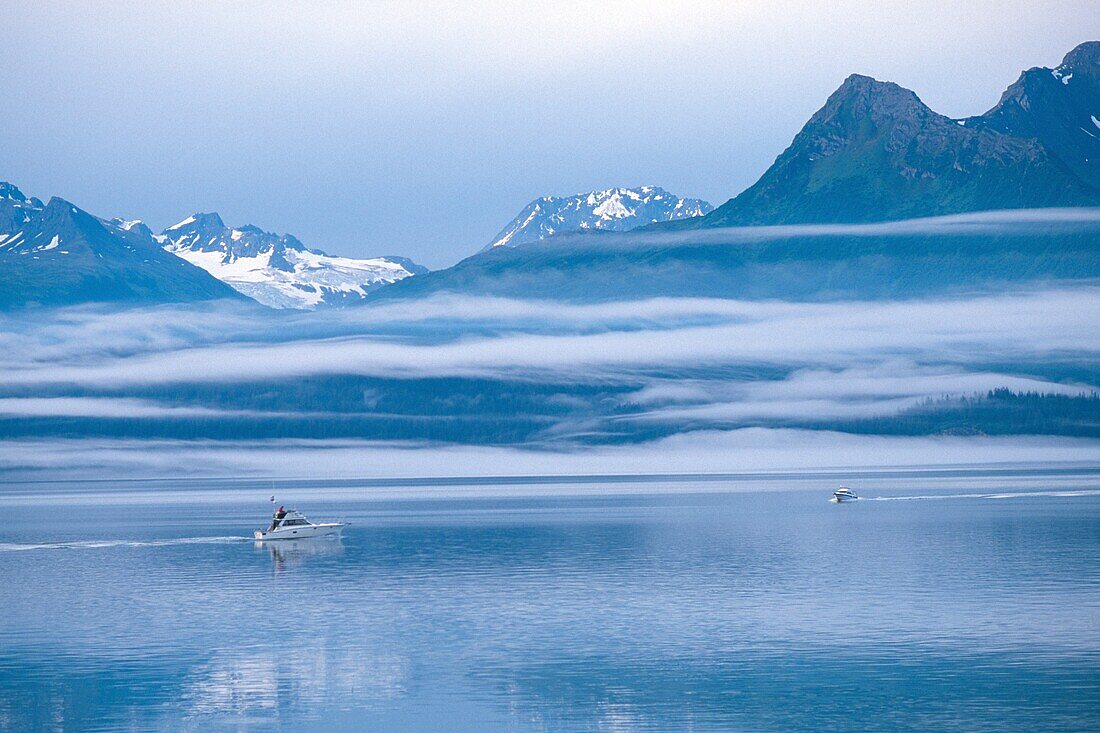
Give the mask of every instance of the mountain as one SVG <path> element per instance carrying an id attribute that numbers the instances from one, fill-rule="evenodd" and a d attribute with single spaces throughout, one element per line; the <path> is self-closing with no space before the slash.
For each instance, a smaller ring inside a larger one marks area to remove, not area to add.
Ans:
<path id="1" fill-rule="evenodd" d="M 666 297 L 698 297 L 816 301 L 898 299 L 981 291 L 1000 291 L 1027 285 L 1079 282 L 1100 278 L 1100 209 L 1049 209 L 1041 210 L 986 212 L 884 223 L 715 228 L 679 232 L 644 230 L 625 233 L 602 232 L 556 236 L 553 246 L 503 247 L 468 258 L 448 269 L 400 282 L 381 290 L 376 299 L 419 298 L 445 293 L 484 296 L 591 302 Z"/>
<path id="2" fill-rule="evenodd" d="M 87 302 L 159 303 L 223 299 L 244 299 L 238 293 L 200 269 L 164 251 L 146 232 L 128 230 L 102 220 L 55 196 L 46 205 L 36 198 L 28 198 L 12 184 L 0 182 L 0 269 L 4 280 L 0 292 L 0 307 L 35 305 L 68 305 Z"/>
<path id="3" fill-rule="evenodd" d="M 672 221 L 701 216 L 710 212 L 714 208 L 704 200 L 679 198 L 659 187 L 644 186 L 635 188 L 616 188 L 564 197 L 543 197 L 528 204 L 482 251 L 504 246 L 514 246 L 534 242 L 553 235 L 589 230 L 626 231 L 652 223 Z"/>
<path id="4" fill-rule="evenodd" d="M 979 117 L 956 121 L 932 111 L 912 92 L 897 85 L 858 75 L 850 76 L 794 138 L 792 143 L 754 185 L 702 219 L 679 223 L 678 228 L 772 224 L 884 221 L 982 210 L 1100 205 L 1100 125 L 1092 115 L 1100 115 L 1100 43 L 1087 43 L 1072 51 L 1058 69 L 1031 69 L 1006 92 L 998 106 Z"/>
<path id="5" fill-rule="evenodd" d="M 227 227 L 217 213 L 197 213 L 163 231 L 157 238 L 166 250 L 200 268 L 239 291 L 267 306 L 278 308 L 311 308 L 357 302 L 378 288 L 401 279 L 427 272 L 425 268 L 401 257 L 380 257 L 365 259 L 336 257 L 308 247 L 290 234 L 277 235 L 254 226 Z"/>
<path id="6" fill-rule="evenodd" d="M 1039 67 L 1026 70 L 1018 80 L 1006 90 L 998 104 L 984 115 L 966 120 L 967 127 L 983 127 L 1016 136 L 1037 139 L 1049 153 L 1080 178 L 1094 188 L 1100 189 L 1100 42 L 1083 43 L 1066 55 L 1061 65 L 1054 69 Z"/>

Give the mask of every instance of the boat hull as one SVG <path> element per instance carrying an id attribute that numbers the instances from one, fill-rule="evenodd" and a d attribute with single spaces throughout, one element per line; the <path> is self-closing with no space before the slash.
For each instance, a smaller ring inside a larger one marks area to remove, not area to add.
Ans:
<path id="1" fill-rule="evenodd" d="M 326 524 L 305 525 L 280 528 L 273 531 L 266 531 L 258 530 L 254 532 L 254 539 L 262 541 L 276 541 L 313 538 L 340 534 L 345 524 L 339 523 L 330 523 Z"/>

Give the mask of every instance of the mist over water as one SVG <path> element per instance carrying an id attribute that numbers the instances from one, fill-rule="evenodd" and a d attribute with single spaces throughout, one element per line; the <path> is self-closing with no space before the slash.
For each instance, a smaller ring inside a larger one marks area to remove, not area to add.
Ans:
<path id="1" fill-rule="evenodd" d="M 224 304 L 122 310 L 87 307 L 0 316 L 0 473 L 24 478 L 51 470 L 165 476 L 203 472 L 207 475 L 374 476 L 619 472 L 720 471 L 819 467 L 1004 461 L 1089 460 L 1095 436 L 1100 290 L 1080 285 L 902 301 L 808 303 L 677 298 L 586 304 L 439 295 L 413 303 L 398 301 L 326 313 L 275 313 Z M 979 415 L 967 400 L 993 391 L 1046 396 L 1039 402 L 1001 401 Z"/>

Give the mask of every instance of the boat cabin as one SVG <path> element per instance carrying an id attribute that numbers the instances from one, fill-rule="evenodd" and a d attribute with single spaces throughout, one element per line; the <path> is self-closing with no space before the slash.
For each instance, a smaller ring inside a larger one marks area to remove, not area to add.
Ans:
<path id="1" fill-rule="evenodd" d="M 310 525 L 310 523 L 301 513 L 292 509 L 285 512 L 285 516 L 281 519 L 276 515 L 273 519 L 271 527 L 269 531 L 279 528 Z"/>

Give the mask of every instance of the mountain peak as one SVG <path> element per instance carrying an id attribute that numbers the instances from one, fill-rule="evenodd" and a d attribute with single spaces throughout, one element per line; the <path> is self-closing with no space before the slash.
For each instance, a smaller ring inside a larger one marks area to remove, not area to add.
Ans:
<path id="1" fill-rule="evenodd" d="M 140 219 L 128 220 L 116 217 L 110 220 L 110 224 L 123 231 L 132 232 L 140 236 L 152 239 L 154 235 L 151 229 Z"/>
<path id="2" fill-rule="evenodd" d="M 80 209 L 70 202 L 57 196 L 52 196 L 48 201 L 43 211 L 44 217 L 51 217 L 61 219 L 68 219 L 81 224 L 88 223 L 94 223 L 98 224 L 98 220 L 90 214 Z"/>
<path id="3" fill-rule="evenodd" d="M 934 114 L 919 98 L 915 93 L 895 83 L 881 81 L 865 75 L 851 74 L 828 99 L 825 105 L 810 121 L 822 122 L 840 120 L 856 121 L 866 118 L 876 121 L 899 118 L 914 118 Z"/>
<path id="4" fill-rule="evenodd" d="M 697 199 L 681 198 L 658 186 L 646 185 L 631 188 L 615 187 L 567 196 L 546 196 L 530 202 L 482 251 L 488 251 L 496 247 L 529 244 L 557 234 L 595 230 L 626 231 L 654 223 L 685 219 L 709 213 L 713 208 L 708 202 Z"/>
<path id="5" fill-rule="evenodd" d="M 857 91 L 867 89 L 878 86 L 886 86 L 889 82 L 882 82 L 870 76 L 857 73 L 851 73 L 843 82 L 836 92 L 851 91 Z"/>
<path id="6" fill-rule="evenodd" d="M 1100 123 L 1100 41 L 1080 44 L 1066 55 L 1058 68 L 1035 67 L 1023 72 L 1017 81 L 1006 89 L 997 105 L 983 115 L 966 120 L 968 126 L 985 127 L 1011 136 L 1036 139 L 1048 153 L 1094 190 L 1100 191 Z"/>
<path id="7" fill-rule="evenodd" d="M 0 181 L 0 199 L 8 199 L 20 202 L 25 202 L 28 200 L 25 196 L 15 185 L 8 182 Z"/>
<path id="8" fill-rule="evenodd" d="M 1100 69 L 1100 41 L 1088 41 L 1079 45 L 1066 54 L 1058 70 L 1064 72 L 1079 72 L 1096 74 Z"/>
<path id="9" fill-rule="evenodd" d="M 184 229 L 225 228 L 225 224 L 217 212 L 211 212 L 209 213 L 195 213 L 183 220 L 165 229 L 164 233 Z"/>
<path id="10" fill-rule="evenodd" d="M 865 96 L 897 96 L 916 97 L 915 93 L 893 82 L 879 80 L 863 74 L 853 73 L 848 76 L 833 94 L 834 97 L 851 98 Z"/>
<path id="11" fill-rule="evenodd" d="M 113 240 L 108 228 L 121 229 L 111 222 L 107 222 L 78 207 L 69 201 L 53 195 L 38 214 L 44 228 L 66 238 L 70 238 L 78 234 L 97 247 L 101 242 L 113 248 L 118 243 Z"/>

